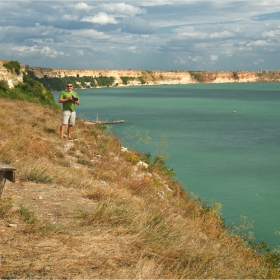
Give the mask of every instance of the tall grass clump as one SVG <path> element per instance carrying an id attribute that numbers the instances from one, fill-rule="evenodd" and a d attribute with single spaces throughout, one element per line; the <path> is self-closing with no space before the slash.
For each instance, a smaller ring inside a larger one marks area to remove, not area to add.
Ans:
<path id="1" fill-rule="evenodd" d="M 52 177 L 49 173 L 47 168 L 43 166 L 38 165 L 36 166 L 24 166 L 20 168 L 20 173 L 19 173 L 21 181 L 30 182 L 34 182 L 38 183 L 49 184 L 53 182 L 53 178 Z"/>
<path id="2" fill-rule="evenodd" d="M 7 197 L 0 199 L 0 219 L 3 219 L 11 216 L 13 206 L 13 202 L 11 197 Z"/>

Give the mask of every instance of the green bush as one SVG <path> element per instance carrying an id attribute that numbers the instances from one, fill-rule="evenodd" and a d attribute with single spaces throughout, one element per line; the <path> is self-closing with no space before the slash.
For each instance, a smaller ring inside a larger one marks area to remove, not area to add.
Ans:
<path id="1" fill-rule="evenodd" d="M 13 72 L 13 71 L 18 75 L 20 75 L 20 63 L 17 61 L 10 61 L 8 62 L 3 64 L 3 66 Z"/>
<path id="2" fill-rule="evenodd" d="M 139 77 L 138 78 L 142 85 L 146 83 L 143 77 L 141 76 Z"/>
<path id="3" fill-rule="evenodd" d="M 204 82 L 204 75 L 200 72 L 189 71 L 189 73 L 192 78 L 198 82 L 202 82 L 200 83 Z"/>
<path id="4" fill-rule="evenodd" d="M 7 92 L 9 90 L 9 86 L 7 81 L 3 80 L 1 80 L 0 83 L 0 91 L 3 90 L 1 91 Z"/>
<path id="5" fill-rule="evenodd" d="M 111 77 L 104 76 L 100 75 L 102 76 L 96 77 L 93 78 L 97 81 L 99 87 L 100 86 L 112 86 L 115 80 L 115 78 L 111 76 Z"/>
<path id="6" fill-rule="evenodd" d="M 120 77 L 124 85 L 127 85 L 130 80 L 133 80 L 131 81 L 135 80 L 135 77 L 131 77 L 124 76 Z"/>

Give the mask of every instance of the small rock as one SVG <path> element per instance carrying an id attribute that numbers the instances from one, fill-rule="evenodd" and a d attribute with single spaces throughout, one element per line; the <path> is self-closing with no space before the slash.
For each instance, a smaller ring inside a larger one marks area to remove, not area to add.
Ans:
<path id="1" fill-rule="evenodd" d="M 145 168 L 148 168 L 148 164 L 144 162 L 140 161 L 137 163 L 137 166 L 141 166 Z"/>
<path id="2" fill-rule="evenodd" d="M 123 152 L 127 152 L 129 150 L 125 147 L 122 147 L 121 150 Z"/>
<path id="3" fill-rule="evenodd" d="M 11 227 L 12 227 L 16 228 L 17 226 L 17 224 L 12 224 L 10 223 L 6 226 Z"/>

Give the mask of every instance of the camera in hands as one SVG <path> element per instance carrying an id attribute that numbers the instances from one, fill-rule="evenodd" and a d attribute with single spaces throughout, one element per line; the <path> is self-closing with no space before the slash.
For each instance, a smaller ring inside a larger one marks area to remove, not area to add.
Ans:
<path id="1" fill-rule="evenodd" d="M 78 98 L 77 98 L 72 95 L 73 102 L 74 101 L 78 101 Z"/>

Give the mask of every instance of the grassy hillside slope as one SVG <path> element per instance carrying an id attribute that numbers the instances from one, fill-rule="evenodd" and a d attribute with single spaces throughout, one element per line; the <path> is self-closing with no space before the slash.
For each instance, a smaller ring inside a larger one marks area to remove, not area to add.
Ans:
<path id="1" fill-rule="evenodd" d="M 138 152 L 122 151 L 121 142 L 103 126 L 87 125 L 78 119 L 74 131 L 75 142 L 59 139 L 59 129 L 61 118 L 60 110 L 28 102 L 6 99 L 1 99 L 0 123 L 0 160 L 17 168 L 16 183 L 6 182 L 3 194 L 0 200 L 0 258 L 0 278 L 116 278 L 167 278 L 171 279 L 188 278 L 233 278 L 237 279 L 254 278 L 279 278 L 277 267 L 264 262 L 265 258 L 248 248 L 239 237 L 228 233 L 218 215 L 218 209 L 210 209 L 190 199 L 177 182 L 165 172 L 161 165 L 150 163 L 147 168 L 137 164 L 143 158 Z"/>

